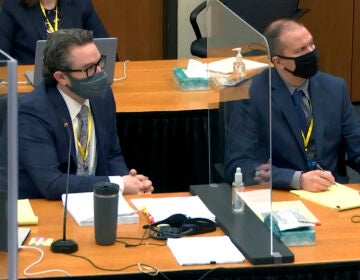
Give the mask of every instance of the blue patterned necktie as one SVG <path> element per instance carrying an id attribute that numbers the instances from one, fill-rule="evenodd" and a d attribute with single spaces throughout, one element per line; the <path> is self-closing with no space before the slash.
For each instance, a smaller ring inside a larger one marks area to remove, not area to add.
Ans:
<path id="1" fill-rule="evenodd" d="M 312 116 L 309 104 L 309 102 L 307 98 L 302 90 L 296 90 L 293 94 L 292 96 L 296 109 L 298 117 L 300 122 L 300 126 L 304 134 L 307 134 L 308 129 Z"/>
<path id="2" fill-rule="evenodd" d="M 77 138 L 81 146 L 84 151 L 88 148 L 86 147 L 89 135 L 88 134 L 88 120 L 89 110 L 87 106 L 86 105 L 82 105 L 81 109 L 77 116 L 78 120 L 78 125 Z M 84 159 L 80 153 L 80 149 L 78 147 L 78 173 L 79 175 L 83 175 L 87 174 L 88 170 L 88 156 Z"/>

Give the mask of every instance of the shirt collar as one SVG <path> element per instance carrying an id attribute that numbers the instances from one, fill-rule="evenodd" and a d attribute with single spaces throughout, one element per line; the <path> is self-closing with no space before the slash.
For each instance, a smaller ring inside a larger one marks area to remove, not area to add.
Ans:
<path id="1" fill-rule="evenodd" d="M 85 100 L 84 104 L 80 104 L 66 94 L 58 87 L 57 87 L 65 102 L 67 107 L 72 121 L 76 118 L 81 109 L 82 105 L 85 105 L 89 107 L 90 110 L 90 104 L 88 99 Z"/>
<path id="2" fill-rule="evenodd" d="M 303 84 L 298 87 L 294 87 L 289 84 L 285 81 L 284 81 L 291 95 L 296 91 L 294 90 L 302 90 L 307 98 L 309 99 L 309 88 L 308 90 L 309 83 L 309 79 L 306 79 L 306 80 Z"/>

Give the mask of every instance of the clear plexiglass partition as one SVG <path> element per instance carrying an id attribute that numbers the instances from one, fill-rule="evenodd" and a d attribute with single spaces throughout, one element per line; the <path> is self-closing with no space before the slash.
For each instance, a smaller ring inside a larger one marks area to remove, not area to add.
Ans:
<path id="1" fill-rule="evenodd" d="M 4 52 L 0 50 L 0 279 L 17 279 L 17 219 L 18 175 L 17 131 L 17 61 L 13 59 Z"/>
<path id="2" fill-rule="evenodd" d="M 219 96 L 219 102 L 209 103 L 209 184 L 215 188 L 219 183 L 227 182 L 230 186 L 235 179 L 236 168 L 240 167 L 244 189 L 241 195 L 245 200 L 247 206 L 269 225 L 268 249 L 268 254 L 276 259 L 276 251 L 273 246 L 271 199 L 271 135 L 265 131 L 271 131 L 271 120 L 270 116 L 271 110 L 271 88 L 270 57 L 266 38 L 220 2 L 215 0 L 207 0 L 207 29 L 208 37 L 207 46 L 209 83 L 212 89 L 217 91 Z M 239 53 L 241 54 L 245 69 L 241 68 Z M 261 76 L 254 81 L 255 75 Z M 244 227 L 244 231 L 248 230 Z"/>

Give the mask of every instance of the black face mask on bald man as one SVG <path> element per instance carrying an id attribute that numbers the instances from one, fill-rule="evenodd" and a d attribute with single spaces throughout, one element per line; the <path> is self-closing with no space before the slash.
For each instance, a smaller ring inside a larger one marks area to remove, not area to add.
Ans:
<path id="1" fill-rule="evenodd" d="M 290 59 L 294 60 L 295 64 L 295 68 L 294 71 L 288 70 L 290 69 L 285 68 L 285 70 L 291 73 L 296 76 L 307 79 L 315 75 L 318 71 L 318 56 L 317 51 L 316 49 L 312 51 L 303 55 L 296 57 L 290 57 L 279 55 L 275 55 L 277 56 L 284 59 Z"/>

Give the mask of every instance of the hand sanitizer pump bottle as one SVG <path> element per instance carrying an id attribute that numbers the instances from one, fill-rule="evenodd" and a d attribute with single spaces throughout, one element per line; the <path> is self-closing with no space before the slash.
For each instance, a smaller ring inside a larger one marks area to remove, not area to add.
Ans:
<path id="1" fill-rule="evenodd" d="M 236 170 L 234 181 L 232 185 L 232 206 L 233 212 L 239 213 L 244 211 L 244 207 L 245 207 L 243 199 L 239 196 L 239 193 L 244 191 L 244 186 L 241 169 L 240 167 L 237 167 Z"/>
<path id="2" fill-rule="evenodd" d="M 235 62 L 233 64 L 233 76 L 234 80 L 239 81 L 245 78 L 246 74 L 245 64 L 243 61 L 242 55 L 241 52 L 241 48 L 234 48 L 233 51 L 237 51 L 238 52 L 235 58 Z"/>

